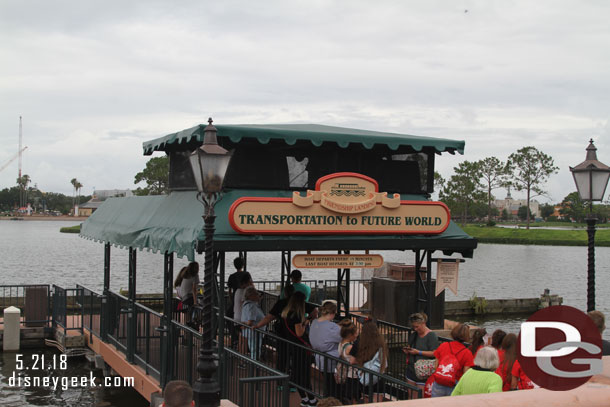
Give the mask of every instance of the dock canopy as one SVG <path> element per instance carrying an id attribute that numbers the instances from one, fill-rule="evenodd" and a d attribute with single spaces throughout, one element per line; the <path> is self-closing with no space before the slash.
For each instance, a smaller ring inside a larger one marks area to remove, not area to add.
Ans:
<path id="1" fill-rule="evenodd" d="M 203 221 L 203 207 L 196 197 L 196 191 L 174 191 L 168 195 L 118 198 L 109 198 L 83 223 L 80 234 L 82 237 L 123 247 L 130 247 L 150 250 L 163 253 L 170 252 L 193 261 L 198 242 L 204 242 Z M 214 242 L 214 249 L 220 251 L 275 251 L 290 250 L 294 251 L 321 250 L 439 250 L 447 254 L 456 252 L 465 257 L 472 257 L 472 253 L 478 242 L 468 235 L 452 222 L 443 233 L 436 235 L 277 235 L 245 235 L 237 233 L 231 226 L 229 220 L 229 210 L 232 203 L 243 197 L 291 197 L 291 191 L 247 190 L 230 190 L 225 193 L 215 208 L 216 216 Z M 426 200 L 422 196 L 401 196 L 403 200 Z"/>
<path id="2" fill-rule="evenodd" d="M 257 125 L 214 125 L 218 130 L 219 143 L 223 144 L 223 138 L 228 140 L 232 143 L 238 143 L 245 139 L 257 140 L 262 144 L 268 144 L 271 140 L 282 141 L 291 146 L 298 142 L 311 142 L 314 146 L 319 147 L 324 143 L 335 143 L 342 148 L 347 148 L 358 144 L 369 150 L 376 146 L 386 146 L 391 150 L 397 151 L 402 147 L 407 147 L 415 151 L 422 151 L 426 148 L 434 149 L 437 153 L 448 152 L 452 154 L 456 152 L 463 154 L 465 142 L 461 140 L 444 139 L 375 131 L 346 128 L 314 124 Z M 150 155 L 155 151 L 192 150 L 202 144 L 205 125 L 197 126 L 150 141 L 143 143 L 144 155 Z"/>

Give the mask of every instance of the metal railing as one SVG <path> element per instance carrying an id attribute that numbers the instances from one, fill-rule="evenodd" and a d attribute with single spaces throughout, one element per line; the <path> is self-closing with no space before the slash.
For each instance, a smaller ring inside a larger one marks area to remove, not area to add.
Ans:
<path id="1" fill-rule="evenodd" d="M 80 288 L 74 288 L 66 289 L 56 285 L 52 285 L 53 293 L 52 307 L 53 325 L 59 327 L 60 327 L 65 331 L 76 330 L 82 333 L 83 323 L 83 307 L 80 301 L 82 296 Z"/>
<path id="2" fill-rule="evenodd" d="M 159 380 L 161 371 L 163 339 L 163 316 L 147 307 L 136 302 L 135 307 L 136 311 L 137 327 L 135 342 L 134 357 L 136 363 L 142 367 L 146 373 Z"/>
<path id="3" fill-rule="evenodd" d="M 337 300 L 337 290 L 341 289 L 343 294 L 341 298 L 346 298 L 346 287 L 343 285 L 339 286 L 336 280 L 305 280 L 301 283 L 308 285 L 311 289 L 311 295 L 308 301 L 315 304 L 320 304 L 327 299 Z M 370 312 L 370 300 L 369 296 L 371 292 L 369 288 L 370 280 L 358 279 L 349 281 L 349 303 L 350 311 L 366 312 Z M 254 284 L 257 290 L 266 292 L 271 295 L 280 293 L 281 285 L 281 281 L 276 280 L 274 281 L 255 281 Z"/>
<path id="4" fill-rule="evenodd" d="M 109 342 L 116 346 L 116 348 L 126 353 L 128 345 L 128 328 L 129 314 L 131 311 L 129 299 L 119 294 L 109 291 L 106 305 L 108 311 L 105 311 L 106 325 Z"/>
<path id="5" fill-rule="evenodd" d="M 231 349 L 225 349 L 222 357 L 223 371 L 223 397 L 242 407 L 266 406 L 271 407 L 289 407 L 289 376 L 276 370 L 270 368 L 264 364 L 246 357 Z"/>
<path id="6" fill-rule="evenodd" d="M 83 323 L 83 327 L 89 330 L 93 334 L 99 338 L 101 335 L 102 308 L 103 300 L 103 296 L 86 287 L 77 284 L 76 288 L 80 289 L 81 297 L 80 302 L 82 305 Z"/>
<path id="7" fill-rule="evenodd" d="M 22 319 L 26 327 L 33 326 L 49 326 L 52 320 L 52 309 L 51 305 L 52 299 L 51 294 L 50 285 L 0 285 L 0 315 L 3 315 L 4 309 L 12 306 L 18 308 L 22 311 Z M 0 327 L 4 321 L 0 319 Z"/>
<path id="8" fill-rule="evenodd" d="M 290 385 L 298 390 L 303 395 L 320 398 L 332 396 L 350 403 L 364 402 L 365 400 L 378 401 L 403 400 L 421 396 L 421 390 L 397 377 L 391 376 L 390 366 L 392 355 L 388 355 L 388 368 L 382 373 L 373 371 L 357 365 L 351 365 L 344 360 L 295 342 L 288 340 L 273 333 L 262 330 L 256 330 L 225 316 L 225 323 L 226 333 L 238 328 L 242 332 L 240 342 L 236 349 L 230 344 L 226 346 L 225 351 L 231 350 L 237 352 L 245 353 L 249 350 L 249 356 L 278 371 L 289 374 Z M 353 374 L 351 379 L 342 384 L 337 384 L 334 377 L 335 367 L 342 366 Z M 365 375 L 374 382 L 375 386 L 363 386 L 360 375 Z"/>
<path id="9" fill-rule="evenodd" d="M 172 321 L 170 326 L 169 333 L 171 337 L 172 348 L 170 349 L 171 355 L 169 358 L 170 362 L 168 377 L 172 380 L 183 380 L 192 383 L 198 377 L 196 369 L 198 357 L 201 349 L 202 337 L 201 333 L 181 324 L 176 321 Z"/>

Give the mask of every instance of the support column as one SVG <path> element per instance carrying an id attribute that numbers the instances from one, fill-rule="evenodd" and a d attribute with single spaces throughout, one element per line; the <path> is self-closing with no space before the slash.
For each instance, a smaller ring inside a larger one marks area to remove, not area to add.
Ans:
<path id="1" fill-rule="evenodd" d="M 103 341 L 108 341 L 108 320 L 107 313 L 109 312 L 108 305 L 108 298 L 110 287 L 110 271 L 111 251 L 111 247 L 110 243 L 105 243 L 104 248 L 104 278 L 103 282 L 102 303 L 100 315 L 100 335 Z"/>
<path id="2" fill-rule="evenodd" d="M 430 321 L 433 310 L 433 301 L 435 293 L 432 292 L 432 255 L 433 251 L 428 249 L 426 257 L 426 287 L 427 295 L 425 307 L 425 312 L 428 317 L 428 326 L 430 326 Z"/>
<path id="3" fill-rule="evenodd" d="M 213 333 L 212 329 L 213 307 L 212 300 L 213 302 L 213 241 L 215 216 L 212 209 L 209 213 L 204 216 L 205 248 L 204 285 L 204 292 L 202 317 L 202 323 L 203 327 L 201 348 L 197 366 L 197 370 L 199 377 L 193 386 L 195 400 L 198 407 L 216 407 L 220 405 L 220 386 L 218 381 L 214 377 L 217 370 L 217 359 L 213 353 Z"/>
<path id="4" fill-rule="evenodd" d="M 127 338 L 127 361 L 131 363 L 135 363 L 135 353 L 137 329 L 136 289 L 136 254 L 137 250 L 131 247 L 129 249 L 129 263 L 128 286 L 128 296 L 129 302 Z"/>
<path id="5" fill-rule="evenodd" d="M 585 219 L 587 223 L 588 245 L 588 262 L 587 285 L 587 312 L 595 310 L 595 240 L 595 234 L 596 230 L 595 227 L 597 219 L 592 217 L 589 217 Z"/>
<path id="6" fill-rule="evenodd" d="M 160 384 L 163 389 L 168 381 L 172 380 L 173 376 L 173 370 L 170 363 L 173 359 L 173 345 L 172 326 L 171 322 L 173 318 L 173 253 L 164 252 L 164 275 L 163 282 L 164 310 L 163 325 L 159 330 L 162 336 L 161 343 L 161 361 Z"/>
<path id="7" fill-rule="evenodd" d="M 220 360 L 224 360 L 224 332 L 225 328 L 224 319 L 226 313 L 225 306 L 226 302 L 225 293 L 225 261 L 226 259 L 225 252 L 219 252 L 219 264 L 220 296 L 219 304 L 218 326 L 218 355 Z M 225 366 L 221 363 L 219 366 L 218 378 L 225 378 L 224 372 Z M 221 397 L 226 398 L 227 386 L 221 387 Z"/>

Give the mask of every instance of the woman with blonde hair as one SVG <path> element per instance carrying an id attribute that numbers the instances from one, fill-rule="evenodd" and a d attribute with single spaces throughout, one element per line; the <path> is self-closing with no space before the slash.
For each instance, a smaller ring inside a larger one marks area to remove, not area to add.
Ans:
<path id="1" fill-rule="evenodd" d="M 413 313 L 409 318 L 413 331 L 409 338 L 409 345 L 403 348 L 403 352 L 407 354 L 407 364 L 406 375 L 407 379 L 417 383 L 425 382 L 429 377 L 419 377 L 414 367 L 419 360 L 428 360 L 431 362 L 419 362 L 422 363 L 429 363 L 433 369 L 434 351 L 438 348 L 439 344 L 437 335 L 426 326 L 427 318 L 426 313 Z"/>

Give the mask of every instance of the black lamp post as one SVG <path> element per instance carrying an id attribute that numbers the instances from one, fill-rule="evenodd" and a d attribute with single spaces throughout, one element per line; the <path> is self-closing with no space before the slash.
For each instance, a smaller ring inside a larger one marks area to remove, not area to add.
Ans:
<path id="1" fill-rule="evenodd" d="M 570 167 L 579 195 L 583 201 L 589 201 L 589 214 L 585 219 L 587 223 L 588 243 L 588 272 L 587 295 L 587 312 L 591 311 L 595 309 L 595 251 L 594 247 L 595 225 L 597 220 L 593 214 L 592 209 L 592 205 L 593 201 L 602 201 L 610 175 L 610 167 L 597 160 L 596 149 L 591 138 L 589 146 L 586 149 L 587 153 L 585 161 L 574 167 Z"/>
<path id="2" fill-rule="evenodd" d="M 213 308 L 213 242 L 215 214 L 214 207 L 219 198 L 225 174 L 232 154 L 218 145 L 216 136 L 217 130 L 212 124 L 211 117 L 204 131 L 204 138 L 203 145 L 192 153 L 189 157 L 197 187 L 199 192 L 197 198 L 204 206 L 205 259 L 204 272 L 204 287 L 202 313 L 202 344 L 197 366 L 199 377 L 193 386 L 194 395 L 197 406 L 216 407 L 220 405 L 220 384 L 212 378 L 217 369 L 217 360 L 213 353 L 213 332 L 212 328 Z"/>

